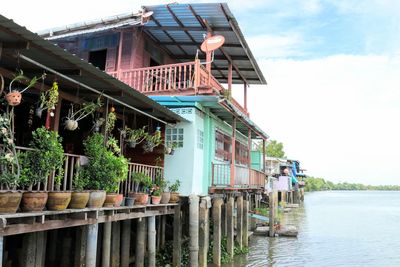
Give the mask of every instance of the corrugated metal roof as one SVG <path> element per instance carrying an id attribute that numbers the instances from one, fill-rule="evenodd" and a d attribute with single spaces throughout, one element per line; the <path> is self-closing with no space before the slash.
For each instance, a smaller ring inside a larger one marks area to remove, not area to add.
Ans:
<path id="1" fill-rule="evenodd" d="M 19 53 L 41 64 L 53 69 L 62 70 L 64 73 L 77 70 L 81 72 L 81 75 L 71 74 L 64 74 L 67 76 L 94 89 L 111 95 L 116 99 L 138 109 L 142 110 L 151 115 L 169 122 L 186 121 L 183 118 L 137 91 L 127 85 L 72 54 L 19 25 L 4 16 L 0 15 L 0 42 L 4 43 L 8 42 L 15 45 L 19 43 L 29 43 L 29 49 L 19 49 Z M 1 67 L 10 70 L 14 70 L 17 68 L 34 71 L 37 73 L 43 73 L 43 69 L 28 62 L 15 58 L 16 52 L 14 49 L 3 49 L 1 60 Z M 59 78 L 63 85 L 62 89 L 72 92 L 79 90 L 77 85 Z M 81 96 L 84 95 L 84 91 L 81 87 Z"/>
<path id="2" fill-rule="evenodd" d="M 153 11 L 154 13 L 151 20 L 144 26 L 145 31 L 155 38 L 158 43 L 169 51 L 172 56 L 183 61 L 193 61 L 208 29 L 202 20 L 206 20 L 214 34 L 222 34 L 225 38 L 225 43 L 223 47 L 215 53 L 216 61 L 213 67 L 213 74 L 220 82 L 227 83 L 227 72 L 229 61 L 225 55 L 229 56 L 235 66 L 233 74 L 233 83 L 243 83 L 242 79 L 246 80 L 248 84 L 266 84 L 266 81 L 255 59 L 248 46 L 235 18 L 229 9 L 227 4 L 223 3 L 180 4 L 175 3 L 174 4 L 150 6 L 142 6 L 147 11 Z"/>

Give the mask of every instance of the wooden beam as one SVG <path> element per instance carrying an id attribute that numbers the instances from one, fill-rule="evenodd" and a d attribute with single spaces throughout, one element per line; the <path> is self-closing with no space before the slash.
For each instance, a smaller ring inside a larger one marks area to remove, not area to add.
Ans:
<path id="1" fill-rule="evenodd" d="M 232 126 L 231 149 L 231 155 L 230 174 L 230 186 L 233 187 L 234 187 L 235 181 L 235 174 L 236 176 L 235 169 L 235 160 L 236 148 L 235 150 L 236 142 L 236 119 L 234 116 Z"/>
<path id="2" fill-rule="evenodd" d="M 246 56 L 229 56 L 229 58 L 228 58 L 224 55 L 215 55 L 214 58 L 214 60 L 226 60 L 230 61 L 239 60 L 248 60 L 248 57 Z M 188 60 L 194 60 L 195 55 L 191 55 L 185 54 L 187 55 L 179 55 L 173 56 L 177 59 Z M 237 68 L 236 66 L 237 70 L 239 70 L 238 66 Z M 235 70 L 236 72 L 236 69 Z"/>
<path id="3" fill-rule="evenodd" d="M 2 48 L 5 49 L 17 49 L 15 50 L 29 49 L 30 43 L 26 41 L 20 41 L 16 42 L 1 42 L 2 44 Z"/>
<path id="4" fill-rule="evenodd" d="M 56 69 L 54 70 L 62 74 L 72 76 L 82 76 L 82 70 L 80 69 Z M 43 73 L 44 72 L 37 68 L 36 69 L 32 69 L 24 68 L 23 70 L 25 75 L 34 76 L 39 76 L 43 74 Z M 45 74 L 48 76 L 57 76 L 51 73 L 50 73 Z"/>
<path id="5" fill-rule="evenodd" d="M 179 42 L 180 45 L 185 46 L 201 46 L 202 43 L 200 42 L 192 41 L 190 42 Z M 241 44 L 224 44 L 224 47 L 236 48 L 240 48 L 242 47 Z M 174 42 L 160 42 L 157 44 L 162 45 L 175 45 L 178 43 Z"/>
<path id="6" fill-rule="evenodd" d="M 173 31 L 204 31 L 206 30 L 202 27 L 188 27 L 182 26 L 184 27 L 178 26 L 162 26 L 161 24 L 157 24 L 156 22 L 157 26 L 144 26 L 144 29 L 149 30 L 154 30 Z M 226 31 L 230 32 L 232 31 L 232 27 L 213 27 L 212 30 L 214 31 L 221 32 L 223 31 L 228 32 Z M 155 20 L 153 17 L 153 21 Z"/>

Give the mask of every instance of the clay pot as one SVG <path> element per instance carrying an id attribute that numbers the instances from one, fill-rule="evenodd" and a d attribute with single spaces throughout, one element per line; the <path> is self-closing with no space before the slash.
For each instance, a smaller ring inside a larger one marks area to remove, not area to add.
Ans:
<path id="1" fill-rule="evenodd" d="M 169 203 L 178 203 L 179 201 L 179 193 L 177 192 L 171 192 L 170 194 L 170 198 Z"/>
<path id="2" fill-rule="evenodd" d="M 71 200 L 69 206 L 70 209 L 84 209 L 89 201 L 90 193 L 89 191 L 86 191 L 82 192 L 72 192 L 71 196 Z"/>
<path id="3" fill-rule="evenodd" d="M 78 127 L 78 122 L 74 120 L 67 119 L 64 123 L 64 128 L 67 130 L 73 131 L 77 129 Z"/>
<path id="4" fill-rule="evenodd" d="M 163 192 L 161 198 L 161 204 L 168 204 L 170 200 L 170 192 Z"/>
<path id="5" fill-rule="evenodd" d="M 16 91 L 11 91 L 13 92 L 7 93 L 5 97 L 7 101 L 10 106 L 16 106 L 20 104 L 22 98 L 22 94 L 20 92 Z"/>
<path id="6" fill-rule="evenodd" d="M 106 207 L 114 207 L 114 206 L 116 202 L 116 198 L 117 200 L 118 194 L 116 193 L 107 193 L 106 196 L 103 206 Z"/>
<path id="7" fill-rule="evenodd" d="M 48 197 L 48 193 L 46 192 L 42 192 L 38 191 L 40 192 L 24 192 L 22 197 L 21 204 L 21 209 L 24 211 L 29 212 L 42 211 L 44 208 L 46 204 Z"/>
<path id="8" fill-rule="evenodd" d="M 114 207 L 119 207 L 121 206 L 124 199 L 124 198 L 123 194 L 117 194 L 117 196 L 115 200 Z"/>
<path id="9" fill-rule="evenodd" d="M 88 204 L 88 208 L 102 208 L 106 198 L 106 192 L 102 190 L 98 190 L 96 191 L 91 191 L 90 194 Z"/>
<path id="10" fill-rule="evenodd" d="M 1 214 L 8 213 L 16 213 L 19 207 L 22 197 L 22 192 L 16 191 L 0 191 L 0 212 Z"/>
<path id="11" fill-rule="evenodd" d="M 156 204 L 154 205 L 160 204 L 161 198 L 161 196 L 151 196 L 151 200 L 152 204 Z"/>
<path id="12" fill-rule="evenodd" d="M 56 191 L 52 192 L 48 192 L 47 209 L 53 211 L 61 211 L 65 210 L 68 206 L 71 200 L 71 192 L 67 192 Z"/>
<path id="13" fill-rule="evenodd" d="M 148 194 L 144 193 L 135 193 L 131 192 L 130 194 L 129 192 L 129 197 L 131 197 L 135 199 L 135 203 L 139 205 L 143 205 L 148 204 L 149 197 Z"/>

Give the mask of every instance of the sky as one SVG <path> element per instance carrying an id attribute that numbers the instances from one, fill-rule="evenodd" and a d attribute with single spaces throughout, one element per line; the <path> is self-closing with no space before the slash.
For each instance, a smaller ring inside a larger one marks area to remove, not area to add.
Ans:
<path id="1" fill-rule="evenodd" d="M 253 0 L 249 1 L 232 0 L 226 1 L 237 20 L 268 82 L 267 86 L 251 86 L 249 90 L 248 103 L 251 118 L 273 138 L 284 143 L 285 152 L 289 158 L 299 159 L 309 175 L 320 177 L 336 182 L 358 182 L 368 184 L 400 184 L 400 140 L 400 0 Z M 41 30 L 67 24 L 136 11 L 143 5 L 171 3 L 173 1 L 85 0 L 54 1 L 44 0 L 40 1 L 20 0 L 18 4 L 8 1 L 2 5 L 2 14 L 33 31 Z M 242 89 L 235 89 L 233 96 L 242 102 Z M 174 2 L 220 2 L 196 0 Z"/>

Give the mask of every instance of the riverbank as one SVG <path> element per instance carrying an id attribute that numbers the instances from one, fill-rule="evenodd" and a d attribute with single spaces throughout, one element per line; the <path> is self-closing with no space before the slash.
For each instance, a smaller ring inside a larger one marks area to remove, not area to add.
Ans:
<path id="1" fill-rule="evenodd" d="M 235 258 L 235 262 L 223 265 L 225 267 L 241 267 L 246 266 L 257 267 L 272 266 L 276 267 L 285 266 L 364 266 L 400 266 L 400 257 L 398 253 L 398 245 L 400 241 L 400 235 L 396 234 L 398 230 L 398 223 L 400 219 L 400 196 L 399 192 L 377 191 L 324 191 L 306 193 L 306 200 L 302 206 L 283 216 L 283 224 L 297 226 L 299 230 L 298 238 L 272 238 L 256 236 L 252 237 L 249 244 L 249 254 L 240 258 Z"/>
<path id="2" fill-rule="evenodd" d="M 385 191 L 400 191 L 400 185 L 366 185 L 359 183 L 346 183 L 348 182 L 340 183 L 334 183 L 321 178 L 308 177 L 306 181 L 305 191 L 310 192 L 314 191 L 337 190 L 356 190 L 360 191 L 362 190 Z"/>

